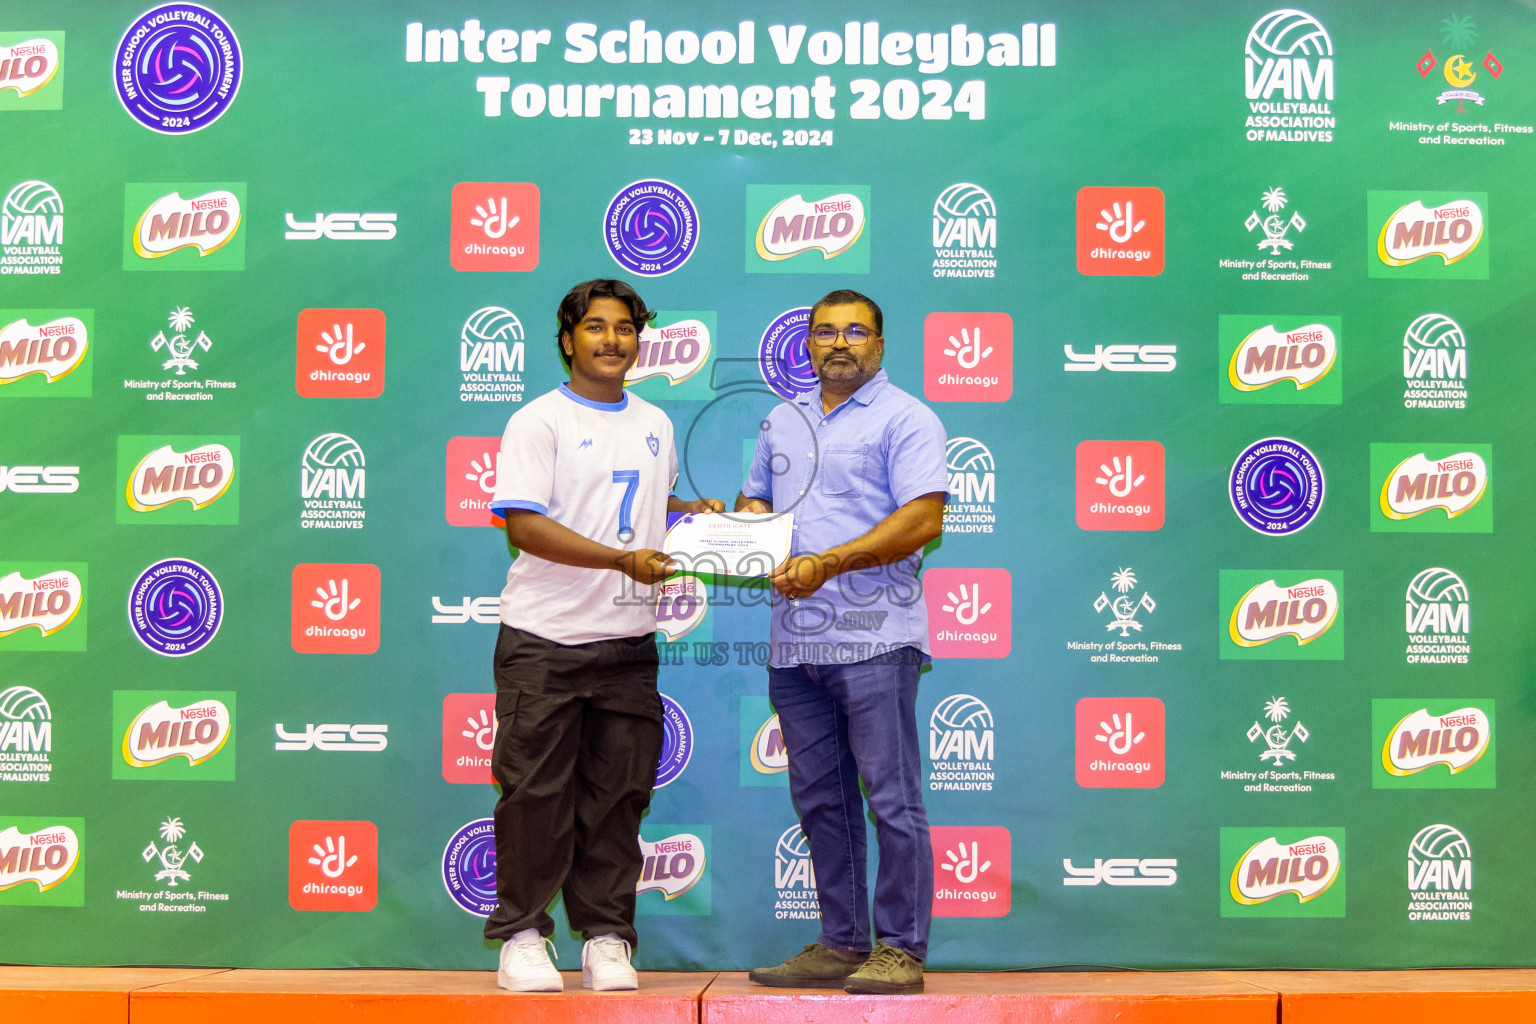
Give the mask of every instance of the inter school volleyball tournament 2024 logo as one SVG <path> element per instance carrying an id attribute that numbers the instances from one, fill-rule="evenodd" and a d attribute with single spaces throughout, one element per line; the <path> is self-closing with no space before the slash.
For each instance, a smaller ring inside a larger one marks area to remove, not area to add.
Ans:
<path id="1" fill-rule="evenodd" d="M 1222 315 L 1218 319 L 1221 352 L 1224 362 L 1218 400 L 1230 404 L 1338 404 L 1342 402 L 1342 371 L 1338 368 L 1342 333 L 1341 318 L 1334 316 L 1301 316 L 1279 317 Z"/>
<path id="2" fill-rule="evenodd" d="M 0 651 L 86 651 L 86 565 L 82 563 L 0 563 Z"/>
<path id="3" fill-rule="evenodd" d="M 1333 141 L 1337 122 L 1331 105 L 1334 100 L 1334 49 L 1328 31 L 1318 19 L 1303 11 L 1286 8 L 1267 13 L 1251 26 L 1245 43 L 1244 90 L 1249 109 L 1245 122 L 1245 138 L 1249 141 L 1324 143 Z"/>
<path id="4" fill-rule="evenodd" d="M 65 221 L 62 197 L 54 187 L 44 181 L 28 180 L 13 186 L 0 203 L 0 275 L 58 275 L 62 271 Z"/>
<path id="5" fill-rule="evenodd" d="M 700 227 L 697 210 L 689 196 L 678 186 L 660 179 L 645 179 L 626 185 L 610 202 L 603 219 L 603 238 L 610 255 L 626 271 L 644 277 L 663 276 L 683 267 L 698 245 Z"/>
<path id="6" fill-rule="evenodd" d="M 1229 496 L 1233 509 L 1241 521 L 1256 532 L 1270 536 L 1283 536 L 1298 532 L 1311 523 L 1323 506 L 1325 488 L 1322 467 L 1312 452 L 1298 442 L 1284 437 L 1268 437 L 1255 442 L 1238 454 L 1229 475 Z"/>
<path id="7" fill-rule="evenodd" d="M 137 638 L 150 650 L 169 657 L 183 657 L 196 653 L 214 639 L 221 626 L 225 610 L 222 592 L 215 577 L 200 564 L 184 558 L 168 558 L 152 564 L 142 572 L 130 590 L 128 607 L 130 624 Z"/>
<path id="8" fill-rule="evenodd" d="M 59 110 L 63 104 L 63 68 L 66 34 L 62 31 L 35 31 L 31 32 L 0 32 L 0 110 Z"/>
<path id="9" fill-rule="evenodd" d="M 89 397 L 91 393 L 91 375 L 92 354 L 90 342 L 94 321 L 93 310 L 0 309 L 0 397 Z"/>
<path id="10" fill-rule="evenodd" d="M 114 76 L 118 97 L 129 115 L 145 127 L 162 134 L 180 135 L 198 131 L 218 121 L 233 103 L 241 83 L 243 63 L 238 40 L 227 22 L 212 10 L 193 3 L 169 3 L 147 10 L 129 25 L 118 44 L 114 61 Z"/>
<path id="11" fill-rule="evenodd" d="M 1426 445 L 1373 443 L 1370 447 L 1372 498 L 1371 531 L 1376 532 L 1491 532 L 1493 528 L 1492 478 L 1493 460 L 1491 444 L 1450 444 Z"/>
<path id="12" fill-rule="evenodd" d="M 785 311 L 774 318 L 763 332 L 758 347 L 758 363 L 763 379 L 770 389 L 781 398 L 788 400 L 813 388 L 818 381 L 811 365 L 807 343 L 809 328 L 810 307 L 797 307 Z"/>

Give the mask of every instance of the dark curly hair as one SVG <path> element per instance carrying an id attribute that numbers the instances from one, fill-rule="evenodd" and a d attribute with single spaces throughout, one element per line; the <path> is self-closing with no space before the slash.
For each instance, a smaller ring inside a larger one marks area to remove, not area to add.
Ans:
<path id="1" fill-rule="evenodd" d="M 601 298 L 613 298 L 622 302 L 628 307 L 637 331 L 641 330 L 655 318 L 656 313 L 648 308 L 632 287 L 623 281 L 611 279 L 595 279 L 575 285 L 563 298 L 558 309 L 557 350 L 567 370 L 572 364 L 565 350 L 561 339 L 574 332 L 575 327 L 585 318 L 593 300 Z"/>

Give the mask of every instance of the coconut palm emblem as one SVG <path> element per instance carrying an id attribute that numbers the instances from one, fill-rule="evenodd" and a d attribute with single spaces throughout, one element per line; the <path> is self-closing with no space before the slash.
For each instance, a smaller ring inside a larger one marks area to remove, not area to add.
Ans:
<path id="1" fill-rule="evenodd" d="M 1101 612 L 1107 607 L 1112 610 L 1115 619 L 1105 625 L 1107 630 L 1119 629 L 1121 637 L 1127 637 L 1132 629 L 1140 631 L 1144 624 L 1136 620 L 1136 615 L 1143 609 L 1150 613 L 1155 610 L 1156 603 L 1148 592 L 1143 591 L 1139 600 L 1133 599 L 1129 594 L 1138 584 L 1133 568 L 1123 567 L 1112 574 L 1111 585 L 1120 595 L 1112 599 L 1108 597 L 1107 592 L 1101 592 L 1094 604 L 1095 611 Z"/>
<path id="2" fill-rule="evenodd" d="M 163 364 L 163 369 L 175 368 L 177 375 L 184 376 L 187 369 L 197 369 L 198 363 L 189 356 L 199 348 L 206 350 L 211 349 L 211 341 L 205 333 L 199 330 L 195 338 L 188 338 L 195 318 L 188 307 L 178 307 L 168 315 L 168 327 L 174 332 L 169 338 L 162 329 L 151 341 L 152 351 L 158 351 L 165 347 L 172 357 Z"/>
<path id="3" fill-rule="evenodd" d="M 1247 733 L 1250 744 L 1263 737 L 1268 748 L 1260 753 L 1261 761 L 1272 760 L 1277 767 L 1286 760 L 1294 760 L 1297 754 L 1288 748 L 1293 739 L 1304 744 L 1310 736 L 1304 725 L 1298 721 L 1288 733 L 1281 723 L 1292 714 L 1285 697 L 1273 697 L 1264 705 L 1264 716 L 1272 723 L 1267 729 L 1256 720 Z"/>
<path id="4" fill-rule="evenodd" d="M 156 881 L 164 881 L 168 887 L 176 887 L 181 881 L 190 881 L 190 875 L 182 866 L 189 860 L 199 864 L 205 854 L 193 841 L 184 852 L 177 846 L 186 833 L 186 829 L 179 817 L 170 817 L 160 824 L 159 833 L 166 846 L 160 847 L 153 841 L 141 852 L 145 863 L 158 858 L 163 869 L 154 875 Z"/>
<path id="5" fill-rule="evenodd" d="M 1249 233 L 1262 226 L 1265 237 L 1256 244 L 1259 249 L 1267 249 L 1274 255 L 1278 255 L 1281 249 L 1291 249 L 1294 243 L 1285 237 L 1292 227 L 1299 233 L 1305 230 L 1306 222 L 1299 212 L 1293 212 L 1287 221 L 1280 215 L 1287 205 L 1288 199 L 1282 187 L 1275 186 L 1264 191 L 1260 202 L 1269 215 L 1261 217 L 1257 210 L 1251 212 L 1245 223 Z"/>

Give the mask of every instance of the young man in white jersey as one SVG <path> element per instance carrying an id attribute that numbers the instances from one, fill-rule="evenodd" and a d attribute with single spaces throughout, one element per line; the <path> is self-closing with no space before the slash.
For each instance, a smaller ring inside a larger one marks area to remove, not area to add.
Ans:
<path id="1" fill-rule="evenodd" d="M 598 991 L 639 987 L 628 957 L 635 943 L 635 887 L 643 863 L 637 842 L 640 820 L 650 801 L 663 735 L 657 676 L 655 585 L 677 570 L 662 551 L 667 513 L 721 511 L 718 500 L 683 501 L 669 495 L 678 471 L 671 423 L 663 412 L 624 389 L 624 377 L 637 358 L 639 333 L 654 315 L 627 283 L 596 279 L 573 287 L 560 304 L 557 340 L 571 381 L 528 403 L 510 418 L 503 436 L 492 508 L 504 515 L 510 544 L 519 551 L 501 596 L 501 625 L 494 659 L 497 728 L 491 768 L 503 791 L 494 812 L 499 902 L 484 926 L 487 938 L 503 940 L 497 982 L 513 991 L 561 991 L 563 984 L 545 949 L 554 924 L 545 909 L 563 892 L 567 922 L 586 939 L 582 954 L 584 986 Z"/>

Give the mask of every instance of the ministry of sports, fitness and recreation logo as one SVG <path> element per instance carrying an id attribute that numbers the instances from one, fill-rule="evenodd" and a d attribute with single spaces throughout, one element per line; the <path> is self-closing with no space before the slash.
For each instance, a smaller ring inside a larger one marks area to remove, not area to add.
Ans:
<path id="1" fill-rule="evenodd" d="M 48 782 L 51 776 L 52 722 L 51 706 L 41 692 L 31 687 L 17 684 L 0 689 L 0 782 Z"/>
<path id="2" fill-rule="evenodd" d="M 1470 698 L 1436 699 L 1372 699 L 1371 733 L 1376 750 L 1372 770 L 1372 788 L 1496 788 L 1495 701 Z"/>
<path id="3" fill-rule="evenodd" d="M 993 713 L 981 699 L 969 694 L 956 693 L 940 701 L 930 716 L 929 731 L 929 765 L 928 788 L 934 791 L 991 791 L 994 787 L 995 730 Z"/>
<path id="4" fill-rule="evenodd" d="M 1343 572 L 1336 570 L 1220 570 L 1219 597 L 1222 607 L 1220 657 L 1224 659 L 1279 659 L 1336 660 L 1344 657 L 1344 633 L 1342 617 Z"/>
<path id="5" fill-rule="evenodd" d="M 1344 917 L 1346 912 L 1344 859 L 1345 833 L 1344 828 L 1222 828 L 1220 839 L 1221 882 L 1222 886 L 1221 917 Z"/>
<path id="6" fill-rule="evenodd" d="M 142 572 L 130 590 L 128 608 L 130 624 L 137 638 L 150 650 L 169 657 L 183 657 L 201 650 L 217 635 L 224 615 L 222 592 L 214 576 L 201 565 L 188 559 L 170 558 L 152 564 Z"/>
<path id="7" fill-rule="evenodd" d="M 449 896 L 464 911 L 482 918 L 488 917 L 497 905 L 496 882 L 496 857 L 493 818 L 481 818 L 465 824 L 452 835 L 445 847 L 442 860 L 442 879 Z"/>
<path id="8" fill-rule="evenodd" d="M 232 525 L 239 521 L 239 438 L 230 436 L 191 436 L 121 435 L 118 439 L 117 479 L 123 501 L 117 506 L 116 522 L 130 525 L 163 524 Z"/>
<path id="9" fill-rule="evenodd" d="M 945 188 L 935 201 L 932 213 L 932 240 L 934 251 L 931 274 L 935 278 L 995 278 L 997 265 L 997 206 L 987 190 L 973 183 L 961 182 Z"/>
<path id="10" fill-rule="evenodd" d="M 621 267 L 639 276 L 656 277 L 671 273 L 685 264 L 697 246 L 699 235 L 699 223 L 697 211 L 690 197 L 678 186 L 660 179 L 648 179 L 634 182 L 624 187 L 609 204 L 603 220 L 603 237 L 610 254 Z"/>
<path id="11" fill-rule="evenodd" d="M 954 437 L 948 441 L 946 449 L 949 501 L 944 510 L 942 531 L 947 534 L 991 534 L 995 531 L 996 465 L 992 452 L 980 441 L 969 437 Z"/>
<path id="12" fill-rule="evenodd" d="M 486 306 L 477 310 L 467 318 L 460 332 L 459 359 L 460 382 L 459 397 L 461 402 L 521 402 L 524 390 L 522 375 L 525 365 L 524 327 L 511 310 L 496 306 Z"/>
<path id="13" fill-rule="evenodd" d="M 1472 920 L 1473 856 L 1471 845 L 1464 833 L 1449 824 L 1431 824 L 1419 830 L 1410 842 L 1408 849 L 1407 883 L 1409 898 L 1408 921 L 1468 921 Z"/>
<path id="14" fill-rule="evenodd" d="M 65 37 L 64 31 L 35 31 L 31 32 L 0 32 L 0 110 L 62 110 L 62 71 Z"/>
<path id="15" fill-rule="evenodd" d="M 776 840 L 774 855 L 774 884 L 775 892 L 774 917 L 778 920 L 818 920 L 820 916 L 819 901 L 814 865 L 810 855 L 809 844 L 798 822 L 785 830 Z"/>
<path id="16" fill-rule="evenodd" d="M 1408 585 L 1405 602 L 1405 622 L 1408 638 L 1405 654 L 1408 664 L 1468 664 L 1470 655 L 1470 621 L 1471 603 L 1467 586 L 1460 576 L 1447 568 L 1431 567 L 1419 572 Z"/>
<path id="17" fill-rule="evenodd" d="M 1247 446 L 1236 458 L 1229 475 L 1229 499 L 1240 520 L 1256 532 L 1271 536 L 1282 536 L 1296 533 L 1311 523 L 1322 507 L 1324 498 L 1324 477 L 1320 463 L 1306 447 L 1285 437 L 1268 437 Z"/>
<path id="18" fill-rule="evenodd" d="M 1373 278 L 1489 279 L 1489 246 L 1481 244 L 1489 233 L 1491 216 L 1486 192 L 1451 192 L 1367 191 L 1368 275 Z"/>
<path id="19" fill-rule="evenodd" d="M 0 905 L 49 906 L 84 906 L 84 873 L 81 869 L 83 818 L 0 816 Z"/>
<path id="20" fill-rule="evenodd" d="M 1370 449 L 1373 512 L 1370 525 L 1373 532 L 1491 532 L 1493 524 L 1491 493 L 1492 445 L 1480 444 L 1446 444 L 1430 446 L 1407 444 L 1371 444 Z"/>
<path id="21" fill-rule="evenodd" d="M 125 186 L 123 268 L 130 271 L 237 271 L 245 269 L 244 210 L 247 186 L 242 182 L 169 182 L 161 183 L 130 183 Z"/>
<path id="22" fill-rule="evenodd" d="M 1404 407 L 1411 409 L 1465 409 L 1467 402 L 1468 355 L 1466 335 L 1460 325 L 1450 317 L 1439 313 L 1425 313 L 1413 320 L 1405 331 L 1403 342 Z"/>
<path id="23" fill-rule="evenodd" d="M 301 502 L 300 524 L 302 528 L 362 529 L 365 523 L 366 469 L 364 453 L 358 443 L 347 435 L 333 432 L 317 436 L 306 447 L 301 459 Z"/>
<path id="24" fill-rule="evenodd" d="M 686 713 L 678 702 L 665 694 L 660 694 L 663 724 L 663 736 L 655 783 L 655 788 L 661 788 L 676 780 L 687 767 L 693 750 L 693 729 Z"/>
<path id="25" fill-rule="evenodd" d="M 745 269 L 749 273 L 810 273 L 833 274 L 868 273 L 870 268 L 870 243 L 867 228 L 870 198 L 868 186 L 747 185 Z"/>
<path id="26" fill-rule="evenodd" d="M 0 203 L 0 275 L 56 275 L 61 273 L 63 263 L 64 209 L 61 196 L 54 187 L 43 181 L 29 179 L 14 186 Z"/>
<path id="27" fill-rule="evenodd" d="M 118 97 L 129 114 L 142 125 L 161 134 L 180 135 L 198 131 L 214 123 L 228 110 L 240 88 L 243 66 L 239 42 L 229 25 L 215 12 L 197 4 L 180 2 L 160 5 L 143 13 L 129 25 L 118 45 L 113 66 Z"/>
<path id="28" fill-rule="evenodd" d="M 85 606 L 84 564 L 32 563 L 0 563 L 0 650 L 85 650 L 84 610 Z"/>
<path id="29" fill-rule="evenodd" d="M 1428 48 L 1415 66 L 1422 79 L 1429 80 L 1431 73 L 1438 65 L 1445 87 L 1435 98 L 1437 106 L 1442 107 L 1455 100 L 1455 115 L 1468 113 L 1464 103 L 1470 102 L 1479 107 L 1484 105 L 1486 97 L 1470 87 L 1483 75 L 1473 64 L 1479 34 L 1471 17 L 1452 14 L 1440 23 L 1443 60 L 1436 57 L 1433 47 Z M 1480 63 L 1488 76 L 1483 81 L 1498 81 L 1505 67 L 1490 49 Z"/>
<path id="30" fill-rule="evenodd" d="M 772 320 L 761 337 L 758 352 L 759 367 L 764 380 L 773 391 L 787 401 L 817 385 L 817 378 L 811 364 L 807 342 L 811 307 L 797 307 L 784 311 Z"/>
<path id="31" fill-rule="evenodd" d="M 1309 753 L 1305 770 L 1291 767 L 1313 734 L 1299 718 L 1293 719 L 1294 710 L 1284 696 L 1272 696 L 1262 705 L 1262 714 L 1251 722 L 1245 733 L 1249 751 L 1256 751 L 1260 765 L 1269 764 L 1268 768 L 1255 766 L 1247 756 L 1237 767 L 1220 769 L 1220 780 L 1240 783 L 1243 793 L 1310 793 L 1323 784 L 1337 781 L 1338 772 L 1320 770 Z"/>
<path id="32" fill-rule="evenodd" d="M 112 699 L 113 733 L 117 738 L 117 755 L 113 759 L 113 779 L 231 781 L 235 778 L 235 694 L 231 692 L 135 691 L 114 691 Z"/>
<path id="33" fill-rule="evenodd" d="M 1224 359 L 1224 385 L 1219 388 L 1220 402 L 1232 404 L 1339 404 L 1342 400 L 1342 372 L 1337 370 L 1342 329 L 1340 316 L 1309 317 L 1303 316 L 1280 317 L 1221 315 L 1219 319 L 1220 351 Z"/>
<path id="34" fill-rule="evenodd" d="M 1245 48 L 1244 87 L 1249 110 L 1245 123 L 1247 141 L 1333 142 L 1336 119 L 1330 107 L 1334 97 L 1334 54 L 1331 38 L 1320 21 L 1304 11 L 1287 8 L 1266 13 L 1248 31 Z"/>
<path id="35" fill-rule="evenodd" d="M 1133 630 L 1140 632 L 1145 625 L 1137 619 L 1137 614 L 1143 610 L 1150 614 L 1156 610 L 1156 603 L 1149 591 L 1143 590 L 1139 599 L 1132 598 L 1131 594 L 1139 582 L 1132 567 L 1120 567 L 1111 577 L 1111 587 L 1117 591 L 1117 597 L 1110 598 L 1104 590 L 1093 603 L 1094 611 L 1102 613 L 1107 607 L 1112 613 L 1112 620 L 1106 623 L 1106 629 L 1110 631 L 1119 630 L 1121 639 L 1128 638 Z"/>
<path id="36" fill-rule="evenodd" d="M 93 310 L 36 310 L 0 309 L 0 390 L 0 397 L 89 397 L 91 393 L 91 351 L 89 341 L 93 320 Z"/>

